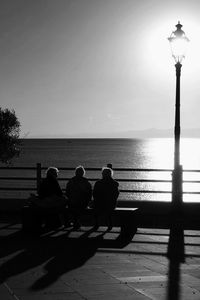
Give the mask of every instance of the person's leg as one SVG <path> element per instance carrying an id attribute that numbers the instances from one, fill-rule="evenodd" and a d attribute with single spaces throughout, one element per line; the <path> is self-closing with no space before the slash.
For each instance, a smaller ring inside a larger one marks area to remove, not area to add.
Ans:
<path id="1" fill-rule="evenodd" d="M 79 229 L 81 226 L 80 219 L 79 221 L 80 215 L 80 211 L 76 209 L 74 209 L 73 214 L 73 228 L 75 229 Z"/>
<path id="2" fill-rule="evenodd" d="M 111 231 L 113 226 L 112 225 L 112 219 L 110 211 L 106 216 L 107 222 L 107 227 L 108 225 L 107 231 Z"/>
<path id="3" fill-rule="evenodd" d="M 98 220 L 99 214 L 97 211 L 95 211 L 94 216 L 95 221 L 95 225 L 94 225 L 93 229 L 96 230 L 99 228 L 99 224 Z"/>

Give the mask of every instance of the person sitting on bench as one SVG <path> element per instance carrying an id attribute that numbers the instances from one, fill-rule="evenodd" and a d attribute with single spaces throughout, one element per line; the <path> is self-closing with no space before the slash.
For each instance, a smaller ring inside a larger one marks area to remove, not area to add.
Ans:
<path id="1" fill-rule="evenodd" d="M 68 206 L 73 219 L 73 227 L 76 229 L 80 228 L 81 224 L 79 218 L 82 213 L 87 207 L 90 201 L 91 201 L 92 193 L 92 187 L 90 183 L 86 177 L 85 176 L 85 170 L 83 166 L 78 166 L 75 170 L 75 176 L 71 178 L 68 182 L 66 186 L 66 195 L 68 198 Z"/>
<path id="2" fill-rule="evenodd" d="M 106 219 L 108 227 L 108 231 L 112 229 L 112 225 L 111 214 L 114 209 L 115 209 L 119 192 L 118 188 L 119 184 L 116 180 L 113 179 L 113 171 L 111 168 L 107 167 L 103 167 L 102 172 L 102 179 L 99 180 L 95 183 L 93 191 L 93 197 L 94 199 L 93 204 L 95 215 L 95 224 L 94 228 L 96 229 L 99 227 L 98 220 L 99 216 L 104 216 Z"/>
<path id="3" fill-rule="evenodd" d="M 63 193 L 61 189 L 57 179 L 58 175 L 59 172 L 57 168 L 53 167 L 49 167 L 46 172 L 46 178 L 45 178 L 42 180 L 40 185 L 38 194 L 40 198 L 43 198 L 53 196 L 63 196 Z"/>
<path id="4" fill-rule="evenodd" d="M 59 172 L 57 168 L 55 167 L 49 167 L 46 172 L 46 178 L 42 179 L 39 189 L 38 194 L 40 201 L 38 202 L 39 206 L 43 209 L 45 217 L 45 226 L 49 228 L 59 227 L 60 226 L 64 223 L 64 219 L 63 212 L 65 207 L 67 203 L 67 199 L 66 198 L 63 194 L 62 190 L 58 182 L 57 177 Z"/>

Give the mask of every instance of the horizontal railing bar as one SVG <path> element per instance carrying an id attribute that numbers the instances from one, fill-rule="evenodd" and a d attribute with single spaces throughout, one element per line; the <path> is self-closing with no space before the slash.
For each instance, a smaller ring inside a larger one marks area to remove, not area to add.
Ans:
<path id="1" fill-rule="evenodd" d="M 157 191 L 149 190 L 137 190 L 123 189 L 124 190 L 120 190 L 120 192 L 125 193 L 171 193 L 171 191 L 159 191 L 155 190 Z"/>
<path id="2" fill-rule="evenodd" d="M 117 181 L 122 182 L 148 182 L 165 183 L 170 183 L 173 181 L 171 180 L 167 180 L 149 179 L 124 179 L 116 178 Z M 27 181 L 36 180 L 36 177 L 0 177 L 0 180 L 22 180 Z M 199 183 L 200 185 L 200 180 L 183 180 L 183 183 Z M 58 178 L 59 181 L 69 181 L 71 177 L 66 177 L 64 178 Z M 88 178 L 89 181 L 95 181 L 99 180 L 99 178 Z"/>
<path id="3" fill-rule="evenodd" d="M 172 180 L 167 180 L 147 179 L 118 179 L 118 178 L 115 180 L 122 182 L 163 182 L 170 183 L 171 181 Z M 36 180 L 36 177 L 0 177 L 0 180 Z M 58 178 L 59 181 L 68 181 L 72 178 L 70 177 L 67 177 L 63 178 Z M 86 178 L 90 181 L 97 181 L 100 179 L 98 178 Z M 200 181 L 199 182 L 200 184 Z"/>
<path id="4" fill-rule="evenodd" d="M 115 178 L 117 181 L 122 182 L 164 182 L 169 183 L 172 181 L 170 180 L 163 180 L 151 179 L 153 180 L 149 179 L 125 179 Z M 58 178 L 59 181 L 67 181 L 71 179 L 71 177 L 69 178 Z M 97 181 L 101 178 L 86 178 L 90 181 Z M 200 181 L 199 182 L 200 184 Z"/>
<path id="5" fill-rule="evenodd" d="M 184 169 L 183 172 L 198 172 L 199 174 L 200 170 L 194 169 L 196 170 L 192 169 Z"/>
<path id="6" fill-rule="evenodd" d="M 172 169 L 156 168 L 150 169 L 152 168 L 113 168 L 114 171 L 125 171 L 130 172 L 128 171 L 143 172 L 171 172 L 174 170 Z M 13 166 L 7 167 L 2 167 L 4 166 L 0 167 L 0 170 L 36 170 L 36 167 L 30 167 L 26 166 L 22 167 L 11 167 Z M 103 168 L 95 167 L 86 167 L 85 170 L 90 171 L 101 171 L 102 169 Z M 74 171 L 75 169 L 75 167 L 59 167 L 59 170 L 68 171 Z M 198 169 L 183 169 L 183 172 L 198 172 L 199 174 L 200 170 Z M 42 165 L 41 170 L 45 170 L 49 167 L 43 166 Z"/>
<path id="7" fill-rule="evenodd" d="M 196 192 L 188 191 L 184 191 L 183 194 L 195 194 L 193 195 L 197 194 L 196 195 L 200 194 L 200 192 Z"/>
<path id="8" fill-rule="evenodd" d="M 155 172 L 153 171 L 160 172 L 158 171 L 163 172 L 170 172 L 173 170 L 171 169 L 151 169 L 147 168 L 149 169 L 141 168 L 113 168 L 113 171 L 120 171 L 135 172 Z M 102 168 L 87 168 L 86 166 L 85 170 L 90 171 L 96 170 L 100 170 L 101 172 Z M 64 170 L 66 168 L 59 168 L 60 170 Z"/>
<path id="9" fill-rule="evenodd" d="M 173 193 L 170 191 L 159 191 L 155 190 L 157 191 L 149 190 L 120 190 L 120 192 L 125 193 Z M 186 194 L 198 194 L 196 195 L 200 194 L 200 192 L 199 192 L 184 191 L 181 193 Z"/>
<path id="10" fill-rule="evenodd" d="M 125 193 L 171 193 L 171 191 L 160 191 L 144 190 L 120 190 L 120 192 Z M 36 190 L 36 188 L 32 187 L 34 188 L 29 187 L 25 188 L 13 187 L 0 187 L 0 191 L 23 191 Z M 62 189 L 63 191 L 66 189 Z"/>
<path id="11" fill-rule="evenodd" d="M 30 180 L 36 180 L 36 177 L 0 177 L 0 180 L 25 180 L 23 181 Z"/>
<path id="12" fill-rule="evenodd" d="M 113 170 L 118 171 L 165 171 L 169 172 L 173 170 L 174 169 L 156 168 L 113 168 Z M 18 170 L 16 169 L 23 170 L 36 170 L 36 167 L 27 166 L 21 167 L 15 167 L 11 166 L 9 167 L 5 167 L 1 166 L 0 169 L 5 170 Z M 98 170 L 102 170 L 102 168 L 96 167 L 85 167 L 85 170 L 92 171 Z M 75 167 L 59 167 L 59 170 L 75 170 Z M 44 170 L 45 170 L 49 167 L 42 166 L 41 169 Z M 200 171 L 200 170 L 189 170 L 185 169 L 187 170 L 182 170 L 185 171 Z"/>
<path id="13" fill-rule="evenodd" d="M 120 190 L 121 193 L 141 193 L 158 194 L 171 194 L 171 191 L 165 191 L 143 190 L 132 190 L 126 189 L 128 190 Z M 21 188 L 17 187 L 0 187 L 0 191 L 35 191 L 38 190 L 34 187 Z M 200 192 L 183 191 L 183 194 L 200 195 Z M 62 189 L 63 191 L 66 189 Z"/>
<path id="14" fill-rule="evenodd" d="M 154 179 L 125 179 L 115 178 L 117 181 L 122 182 L 148 182 L 165 183 L 172 183 L 172 180 L 168 180 L 162 179 L 164 180 L 160 179 L 162 180 Z M 184 180 L 181 182 L 186 183 L 199 183 L 200 185 L 200 180 Z M 86 178 L 90 181 L 97 181 L 100 179 L 98 178 Z M 67 181 L 71 179 L 69 178 L 60 178 L 57 180 L 62 181 Z"/>
<path id="15" fill-rule="evenodd" d="M 154 190 L 156 191 L 152 190 L 134 190 L 126 189 L 124 190 L 120 190 L 121 193 L 159 193 L 163 194 L 164 193 L 168 193 L 168 194 L 172 192 L 170 191 L 160 191 Z M 34 187 L 18 188 L 20 187 L 0 187 L 0 190 L 3 191 L 25 191 L 36 190 L 36 188 Z M 183 194 L 200 194 L 200 192 L 183 192 Z M 66 189 L 62 189 L 63 191 Z"/>
<path id="16" fill-rule="evenodd" d="M 32 170 L 36 171 L 36 167 L 0 167 L 0 170 Z"/>
<path id="17" fill-rule="evenodd" d="M 0 187 L 0 190 L 3 191 L 25 191 L 36 190 L 36 187 L 30 187 L 24 188 L 20 187 L 22 188 L 18 187 Z"/>

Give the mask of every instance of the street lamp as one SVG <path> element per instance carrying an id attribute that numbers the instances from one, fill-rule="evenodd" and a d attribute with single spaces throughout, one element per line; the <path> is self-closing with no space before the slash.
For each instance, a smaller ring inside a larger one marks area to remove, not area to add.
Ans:
<path id="1" fill-rule="evenodd" d="M 179 206 L 182 202 L 182 165 L 180 165 L 180 79 L 181 73 L 182 61 L 185 56 L 186 48 L 189 40 L 186 36 L 184 31 L 182 29 L 181 30 L 182 26 L 179 21 L 175 28 L 177 28 L 168 39 L 171 47 L 172 55 L 175 61 L 176 75 L 176 94 L 175 113 L 175 117 L 174 138 L 175 136 L 174 145 L 174 169 L 172 175 L 172 201 L 174 205 Z"/>

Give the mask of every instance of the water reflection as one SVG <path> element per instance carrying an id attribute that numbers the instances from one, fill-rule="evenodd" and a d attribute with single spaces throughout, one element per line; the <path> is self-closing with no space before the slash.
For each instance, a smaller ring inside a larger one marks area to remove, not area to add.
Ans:
<path id="1" fill-rule="evenodd" d="M 80 139 L 67 140 L 63 139 L 53 140 L 23 140 L 23 152 L 16 161 L 16 166 L 35 166 L 37 162 L 41 162 L 43 167 L 53 164 L 59 167 L 74 167 L 81 163 L 86 167 L 96 167 L 100 168 L 108 163 L 112 163 L 113 168 L 168 169 L 173 169 L 174 143 L 174 138 L 155 138 L 153 139 Z M 120 182 L 120 189 L 129 189 L 133 191 L 137 189 L 142 190 L 160 191 L 163 190 L 169 193 L 143 193 L 121 194 L 120 198 L 141 200 L 171 201 L 171 182 L 159 183 L 155 182 L 131 183 Z M 200 139 L 181 138 L 181 163 L 184 169 L 200 169 Z M 114 175 L 116 179 L 121 178 L 151 179 L 158 180 L 171 180 L 171 172 L 120 172 L 116 171 Z M 198 181 L 195 183 L 187 182 L 183 184 L 183 192 L 200 192 L 200 173 L 185 172 L 182 180 L 193 180 Z M 2 176 L 12 176 L 35 177 L 35 171 L 23 171 L 23 176 L 19 170 L 11 172 L 10 170 L 3 173 Z M 9 196 L 13 197 L 26 198 L 29 193 L 14 191 L 1 191 L 1 197 L 4 198 Z M 200 195 L 183 194 L 183 201 L 189 201 L 200 202 Z M 86 176 L 94 179 L 93 184 L 95 180 L 101 177 L 101 171 L 87 171 Z M 73 171 L 67 171 L 61 170 L 59 179 L 73 176 Z M 30 184 L 35 187 L 35 181 L 21 181 L 20 186 L 25 187 Z M 64 190 L 66 182 L 61 180 L 60 184 Z M 10 180 L 9 185 L 15 186 Z M 3 180 L 0 186 L 6 184 Z"/>
<path id="2" fill-rule="evenodd" d="M 143 149 L 141 149 L 142 155 L 144 159 L 143 168 L 168 168 L 173 169 L 174 147 L 174 138 L 156 138 L 154 139 L 149 139 L 143 140 Z M 183 164 L 183 169 L 200 169 L 200 139 L 196 138 L 182 138 L 180 148 L 180 159 L 182 166 Z"/>
<path id="3" fill-rule="evenodd" d="M 137 143 L 133 142 L 132 147 L 132 162 L 130 166 L 134 164 L 133 159 L 135 155 L 135 153 L 139 153 L 138 154 L 139 161 L 136 161 L 136 165 L 138 166 L 138 162 L 139 162 L 140 168 L 172 168 L 173 164 L 173 139 L 169 138 L 161 139 L 163 138 L 156 138 L 154 139 L 149 139 L 141 140 L 141 142 L 136 144 Z"/>
<path id="4" fill-rule="evenodd" d="M 181 158 L 181 162 L 183 166 L 184 169 L 200 169 L 200 139 L 196 138 L 184 138 L 182 139 L 181 140 L 181 154 L 180 152 Z"/>
<path id="5" fill-rule="evenodd" d="M 174 138 L 168 138 L 164 139 L 161 138 L 157 139 L 150 139 L 142 140 L 142 142 L 137 144 L 137 149 L 135 149 L 135 145 L 133 142 L 132 149 L 133 153 L 140 153 L 140 160 L 136 162 L 138 163 L 140 168 L 161 169 L 173 169 L 174 145 Z M 130 183 L 124 188 L 135 190 L 134 189 L 156 191 L 164 191 L 167 193 L 146 193 L 127 195 L 128 199 L 143 200 L 166 201 L 171 201 L 171 182 L 165 182 L 159 183 L 157 182 L 147 182 L 143 183 Z M 200 169 L 200 139 L 192 138 L 181 138 L 181 162 L 184 170 L 195 170 Z M 183 202 L 200 202 L 200 179 L 200 172 L 184 172 L 183 177 L 183 181 L 197 181 L 195 182 L 183 182 Z M 171 180 L 171 172 L 136 172 L 134 175 L 135 178 L 139 179 L 167 180 Z M 191 194 L 191 192 L 195 192 L 195 194 Z M 133 176 L 132 172 L 131 176 Z"/>

